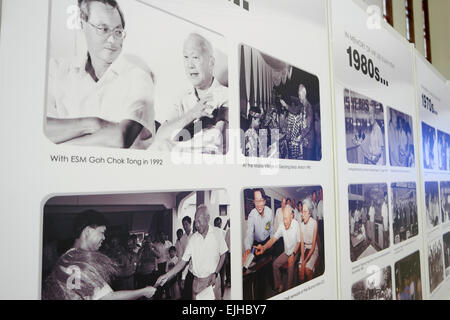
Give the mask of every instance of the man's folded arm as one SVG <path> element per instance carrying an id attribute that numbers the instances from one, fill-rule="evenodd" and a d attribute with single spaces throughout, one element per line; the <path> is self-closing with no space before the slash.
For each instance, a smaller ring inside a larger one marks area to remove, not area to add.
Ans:
<path id="1" fill-rule="evenodd" d="M 67 144 L 80 145 L 101 146 L 115 148 L 130 148 L 142 130 L 143 129 L 143 125 L 133 120 L 123 120 L 118 123 L 111 123 L 92 133 L 93 134 L 88 134 L 78 137 L 66 142 Z"/>
<path id="2" fill-rule="evenodd" d="M 79 118 L 63 119 L 51 117 L 46 118 L 45 132 L 46 136 L 53 142 L 57 144 L 66 142 L 75 138 L 81 137 L 86 135 L 91 134 L 100 129 L 102 125 L 106 125 L 106 121 L 100 119 L 95 117 L 87 117 Z"/>

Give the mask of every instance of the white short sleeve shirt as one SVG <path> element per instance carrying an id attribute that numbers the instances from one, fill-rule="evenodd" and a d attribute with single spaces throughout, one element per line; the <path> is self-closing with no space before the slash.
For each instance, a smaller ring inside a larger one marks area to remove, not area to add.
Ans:
<path id="1" fill-rule="evenodd" d="M 86 58 L 76 61 L 63 61 L 54 59 L 50 60 L 49 75 L 49 84 L 47 106 L 47 116 L 60 119 L 65 119 L 89 117 L 97 117 L 117 124 L 123 120 L 132 120 L 139 123 L 154 135 L 155 131 L 154 116 L 154 85 L 150 70 L 145 70 L 124 56 L 120 55 L 97 82 L 85 70 Z"/>
<path id="2" fill-rule="evenodd" d="M 290 228 L 286 230 L 284 223 L 280 224 L 275 234 L 274 233 L 274 238 L 278 239 L 281 237 L 283 237 L 285 251 L 286 255 L 290 256 L 293 252 L 294 252 L 295 248 L 300 241 L 300 230 L 298 222 L 295 219 L 291 221 Z"/>
<path id="3" fill-rule="evenodd" d="M 228 251 L 228 249 L 221 230 L 210 225 L 205 238 L 200 233 L 196 232 L 190 238 L 182 259 L 183 261 L 188 262 L 191 258 L 192 266 L 192 271 L 193 275 L 199 278 L 206 278 L 216 271 L 220 258 L 220 256 Z"/>

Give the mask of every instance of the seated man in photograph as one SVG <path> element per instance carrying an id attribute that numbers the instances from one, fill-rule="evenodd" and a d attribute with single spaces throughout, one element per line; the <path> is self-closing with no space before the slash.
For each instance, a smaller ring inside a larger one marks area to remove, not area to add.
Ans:
<path id="1" fill-rule="evenodd" d="M 225 154 L 227 149 L 226 132 L 228 128 L 228 88 L 221 84 L 214 76 L 215 59 L 212 45 L 207 39 L 197 33 L 191 33 L 184 43 L 183 50 L 185 72 L 192 87 L 175 107 L 172 113 L 172 117 L 162 124 L 158 132 L 157 143 L 151 148 L 168 149 L 175 147 L 179 150 L 183 150 L 214 154 Z"/>
<path id="2" fill-rule="evenodd" d="M 105 239 L 105 235 L 107 222 L 102 214 L 93 210 L 89 210 L 79 214 L 75 219 L 74 226 L 75 240 L 73 246 L 64 255 L 60 257 L 52 272 L 45 281 L 42 294 L 43 300 L 134 300 L 142 297 L 151 298 L 154 294 L 156 289 L 150 286 L 137 290 L 113 291 L 109 284 L 114 276 L 118 273 L 117 266 L 110 258 L 98 251 Z"/>
<path id="3" fill-rule="evenodd" d="M 247 258 L 251 251 L 252 247 L 260 244 L 264 245 L 270 239 L 273 234 L 273 229 L 274 219 L 273 212 L 270 208 L 266 206 L 266 197 L 263 189 L 253 189 L 254 197 L 254 202 L 255 208 L 251 210 L 248 216 L 246 235 L 244 241 L 243 266 Z"/>
<path id="4" fill-rule="evenodd" d="M 279 255 L 273 263 L 274 284 L 277 291 L 280 294 L 283 290 L 283 286 L 281 282 L 281 276 L 280 269 L 287 261 L 288 265 L 288 285 L 287 289 L 293 288 L 294 267 L 298 257 L 300 242 L 300 228 L 298 222 L 293 219 L 292 208 L 290 205 L 286 205 L 283 211 L 283 224 L 280 224 L 276 232 L 270 240 L 266 244 L 262 245 L 260 244 L 256 246 L 256 255 L 261 255 L 266 250 L 273 246 L 280 237 L 283 237 L 284 245 L 284 252 Z"/>
<path id="5" fill-rule="evenodd" d="M 142 63 L 121 54 L 125 33 L 125 20 L 116 0 L 78 0 L 80 13 L 81 27 L 85 37 L 87 46 L 87 54 L 77 61 L 58 61 L 54 59 L 50 61 L 45 133 L 50 140 L 58 144 L 64 143 L 79 145 L 100 146 L 118 148 L 148 148 L 155 131 L 153 103 L 153 81 L 151 73 Z"/>
<path id="6" fill-rule="evenodd" d="M 194 276 L 192 290 L 193 300 L 202 299 L 221 300 L 221 288 L 220 271 L 225 260 L 225 254 L 228 250 L 226 243 L 220 229 L 210 226 L 210 215 L 208 209 L 205 205 L 200 205 L 196 211 L 194 220 L 196 231 L 190 238 L 182 259 L 169 271 L 158 279 L 155 286 L 162 286 L 184 269 L 190 260 L 192 264 L 192 272 Z"/>

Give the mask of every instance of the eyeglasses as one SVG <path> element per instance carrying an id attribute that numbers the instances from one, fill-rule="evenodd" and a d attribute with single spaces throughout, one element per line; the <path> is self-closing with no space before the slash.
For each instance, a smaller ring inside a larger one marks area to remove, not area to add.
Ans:
<path id="1" fill-rule="evenodd" d="M 126 32 L 123 28 L 119 27 L 112 29 L 105 27 L 98 26 L 93 24 L 88 21 L 85 21 L 96 30 L 97 35 L 107 38 L 112 34 L 115 40 L 123 40 L 126 36 Z"/>

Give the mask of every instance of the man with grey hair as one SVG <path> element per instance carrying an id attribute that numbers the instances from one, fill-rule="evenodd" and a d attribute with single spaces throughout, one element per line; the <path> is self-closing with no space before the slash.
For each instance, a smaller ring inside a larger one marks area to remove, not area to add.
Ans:
<path id="1" fill-rule="evenodd" d="M 191 33 L 184 42 L 183 49 L 184 64 L 186 75 L 192 87 L 174 107 L 167 119 L 162 124 L 158 132 L 158 145 L 171 148 L 176 147 L 181 150 L 198 151 L 204 153 L 223 154 L 227 151 L 226 131 L 228 127 L 228 88 L 221 84 L 214 76 L 215 59 L 212 45 L 207 39 L 196 33 Z M 184 140 L 176 143 L 181 136 Z"/>
<path id="2" fill-rule="evenodd" d="M 63 143 L 79 145 L 100 146 L 118 148 L 147 148 L 155 132 L 153 102 L 153 82 L 151 71 L 142 63 L 121 54 L 124 40 L 126 36 L 124 17 L 117 2 L 113 0 L 78 0 L 80 14 L 81 28 L 85 37 L 87 48 L 87 54 L 75 58 L 74 61 L 53 59 L 50 60 L 45 132 L 48 138 L 55 143 L 59 144 Z"/>
<path id="3" fill-rule="evenodd" d="M 218 228 L 213 227 L 209 225 L 210 219 L 209 209 L 204 205 L 200 205 L 197 209 L 195 215 L 194 222 L 197 232 L 190 237 L 188 244 L 181 260 L 169 271 L 165 274 L 161 275 L 154 286 L 162 286 L 184 269 L 190 260 L 192 263 L 192 271 L 194 278 L 192 288 L 192 295 L 195 300 L 210 299 L 221 300 L 221 288 L 220 271 L 225 260 L 225 253 L 229 250 L 223 236 Z"/>
<path id="4" fill-rule="evenodd" d="M 298 222 L 293 217 L 292 213 L 293 209 L 290 205 L 286 205 L 283 210 L 283 224 L 280 224 L 277 230 L 271 239 L 263 245 L 260 244 L 256 246 L 256 255 L 262 255 L 267 249 L 271 248 L 280 237 L 283 237 L 284 245 L 284 252 L 279 255 L 273 263 L 274 285 L 278 293 L 283 292 L 283 286 L 281 283 L 281 276 L 280 269 L 287 261 L 288 265 L 288 289 L 292 288 L 293 286 L 294 266 L 298 256 L 300 244 L 300 230 Z"/>

